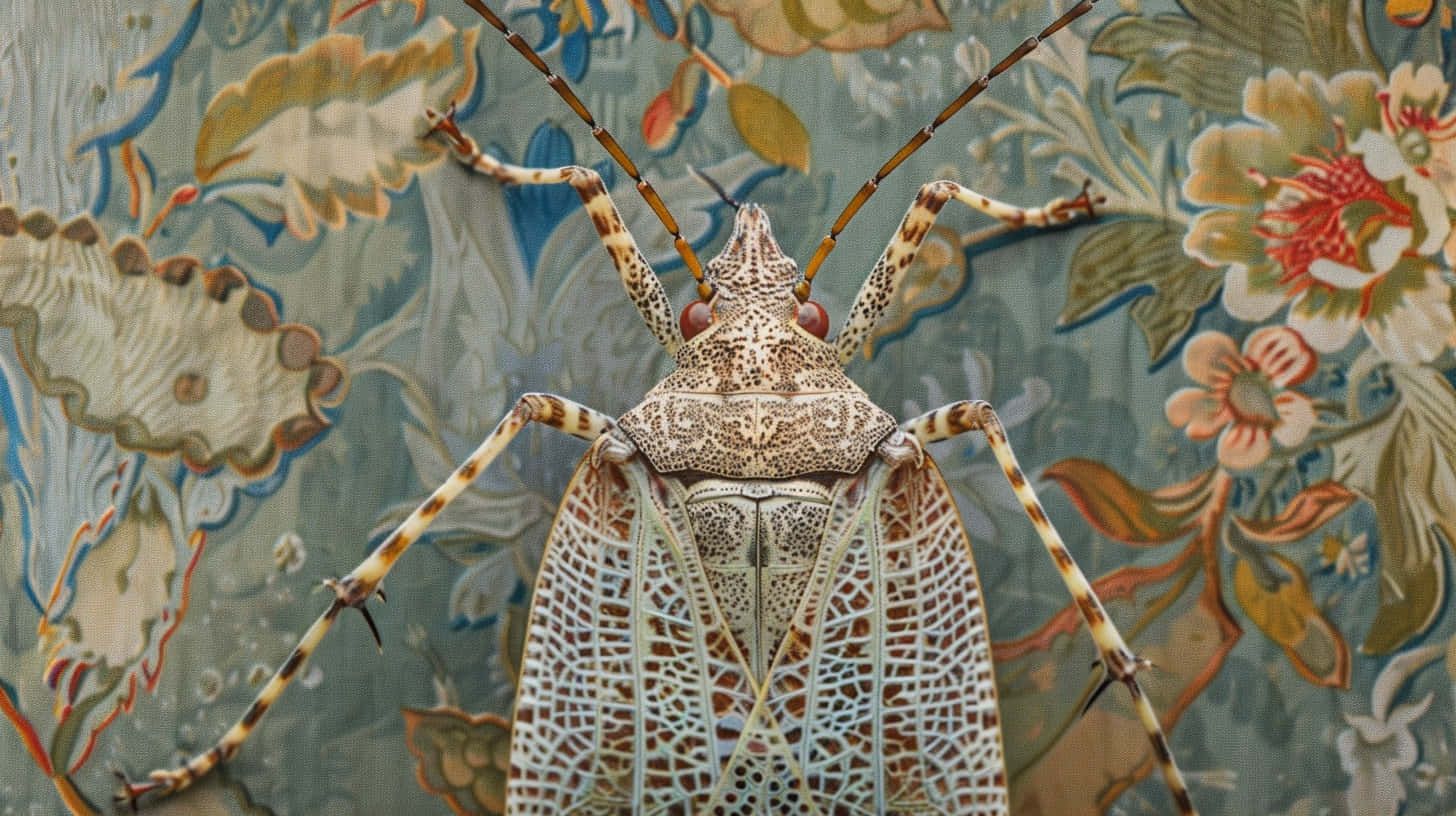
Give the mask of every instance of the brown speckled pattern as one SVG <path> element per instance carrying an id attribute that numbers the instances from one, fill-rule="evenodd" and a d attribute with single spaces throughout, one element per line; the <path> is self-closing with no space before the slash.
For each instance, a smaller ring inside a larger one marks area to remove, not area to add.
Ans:
<path id="1" fill-rule="evenodd" d="M 643 402 L 620 418 L 620 426 L 658 470 L 669 472 L 691 470 L 732 478 L 789 478 L 813 472 L 855 473 L 895 426 L 893 418 L 877 406 L 843 372 L 833 347 L 803 330 L 796 322 L 798 302 L 791 291 L 800 278 L 795 262 L 783 255 L 773 238 L 767 216 L 755 205 L 744 205 L 737 214 L 734 231 L 722 253 L 707 265 L 708 278 L 714 289 L 714 324 L 682 346 L 676 356 L 677 368 L 647 394 Z"/>
<path id="2" fill-rule="evenodd" d="M 809 575 L 818 554 L 832 499 L 831 489 L 817 482 L 806 480 L 749 481 L 705 479 L 688 488 L 685 509 L 712 593 L 753 677 L 761 682 L 808 586 Z"/>
<path id="3" fill-rule="evenodd" d="M 1055 198 L 1040 207 L 1026 208 L 996 200 L 948 180 L 931 181 L 921 187 L 899 227 L 859 291 L 835 343 L 841 364 L 848 364 L 883 317 L 903 282 L 906 273 L 945 204 L 953 199 L 996 219 L 1013 230 L 1028 226 L 1049 227 L 1093 215 L 1093 204 L 1104 200 L 1099 196 L 1093 196 L 1085 186 L 1081 194 L 1073 199 Z"/>

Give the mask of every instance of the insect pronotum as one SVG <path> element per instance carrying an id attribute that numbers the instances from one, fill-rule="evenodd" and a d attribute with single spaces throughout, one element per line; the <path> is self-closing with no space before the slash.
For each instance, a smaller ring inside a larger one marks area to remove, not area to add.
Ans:
<path id="1" fill-rule="evenodd" d="M 233 756 L 345 608 L 364 609 L 393 565 L 438 513 L 532 421 L 589 441 L 553 525 L 535 590 L 512 736 L 507 808 L 510 813 L 880 813 L 1007 814 L 1009 803 L 989 642 L 975 569 L 949 491 L 924 446 L 962 433 L 981 430 L 1090 628 L 1107 679 L 1127 686 L 1180 813 L 1195 813 L 1154 711 L 1134 675 L 1145 665 L 1127 646 L 1050 522 L 1017 462 L 994 410 L 984 401 L 960 401 L 898 424 L 842 372 L 884 313 L 941 208 L 953 198 L 1014 226 L 1060 224 L 1092 210 L 1089 193 L 1028 210 L 995 201 L 947 180 L 925 183 L 863 286 L 834 341 L 827 343 L 827 316 L 809 297 L 812 279 L 852 217 L 887 176 L 997 76 L 1093 6 L 1084 0 L 1020 45 L 954 100 L 875 173 L 840 215 L 803 272 L 778 248 L 762 208 L 739 204 L 727 247 L 703 268 L 655 190 L 564 81 L 480 0 L 465 0 L 541 73 L 630 177 L 666 228 L 697 283 L 698 298 L 675 319 L 666 292 L 623 223 L 597 172 L 579 166 L 530 170 L 485 156 L 445 113 L 427 112 L 433 134 L 448 140 L 459 160 L 505 184 L 571 184 L 582 200 L 629 296 L 677 368 L 619 420 L 550 394 L 526 394 L 454 474 L 345 578 L 326 582 L 336 596 L 240 719 L 215 746 L 176 769 L 155 771 L 142 783 L 123 782 L 117 798 L 134 803 L 146 793 L 178 791 Z"/>

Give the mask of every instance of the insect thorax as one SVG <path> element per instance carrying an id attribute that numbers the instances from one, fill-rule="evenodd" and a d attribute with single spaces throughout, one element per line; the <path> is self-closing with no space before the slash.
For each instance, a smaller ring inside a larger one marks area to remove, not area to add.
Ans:
<path id="1" fill-rule="evenodd" d="M 684 503 L 705 577 L 752 673 L 762 680 L 805 592 L 819 551 L 833 496 L 831 487 L 809 480 L 742 481 L 709 478 L 686 487 Z"/>
<path id="2" fill-rule="evenodd" d="M 799 278 L 798 268 L 777 246 L 761 208 L 745 204 L 736 217 L 734 231 L 722 253 L 707 265 L 708 282 L 714 287 L 712 324 L 677 350 L 677 368 L 647 394 L 643 402 L 622 417 L 619 425 L 656 469 L 666 473 L 693 471 L 735 479 L 786 479 L 812 473 L 853 473 L 859 471 L 880 442 L 896 429 L 894 418 L 874 404 L 843 372 L 834 347 L 804 330 L 797 324 L 798 302 L 792 291 Z"/>

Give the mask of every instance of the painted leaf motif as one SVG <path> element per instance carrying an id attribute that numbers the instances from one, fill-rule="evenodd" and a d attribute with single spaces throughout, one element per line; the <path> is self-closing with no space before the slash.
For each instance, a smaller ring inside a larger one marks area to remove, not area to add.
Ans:
<path id="1" fill-rule="evenodd" d="M 799 118 L 789 106 L 771 93 L 749 83 L 735 82 L 728 90 L 728 107 L 733 122 L 740 135 L 753 152 L 771 164 L 786 165 L 807 173 L 810 165 L 810 138 L 807 130 Z"/>
<path id="2" fill-rule="evenodd" d="M 1147 343 L 1150 363 L 1156 363 L 1179 346 L 1191 331 L 1198 311 L 1215 298 L 1223 283 L 1223 271 L 1207 267 L 1183 252 L 1183 229 L 1169 222 L 1140 220 L 1115 222 L 1094 230 L 1076 250 L 1070 268 L 1067 301 L 1057 323 L 1065 328 L 1096 317 L 1128 298 L 1134 299 L 1129 314 L 1142 330 Z"/>
<path id="3" fill-rule="evenodd" d="M 455 708 L 439 708 L 428 710 L 403 708 L 407 745 L 417 761 L 417 778 L 422 787 L 442 797 L 457 815 L 504 814 L 507 774 L 509 769 L 510 723 L 502 717 L 492 714 L 469 715 Z"/>
<path id="4" fill-rule="evenodd" d="M 641 124 L 643 137 L 649 149 L 656 151 L 664 149 L 671 145 L 677 134 L 680 115 L 674 111 L 669 91 L 665 90 L 656 96 L 644 112 Z"/>
<path id="5" fill-rule="evenodd" d="M 688 58 L 678 64 L 668 88 L 671 111 L 679 117 L 684 116 L 693 110 L 699 96 L 699 88 L 705 84 L 707 75 L 696 59 Z"/>
<path id="6" fill-rule="evenodd" d="M 499 628 L 498 647 L 506 674 L 513 682 L 518 684 L 522 668 L 530 613 L 528 603 L 507 605 L 504 615 L 504 621 Z"/>
<path id="7" fill-rule="evenodd" d="M 0 395 L 7 426 L 9 479 L 0 489 L 0 552 L 12 553 L 19 575 L 0 568 L 0 584 L 10 590 L 13 630 L 39 629 L 37 640 L 18 639 L 5 660 L 5 681 L 31 691 L 31 709 L 39 715 L 36 726 L 50 725 L 49 754 L 61 769 L 81 767 L 91 755 L 99 735 L 122 713 L 130 710 L 139 690 L 150 689 L 160 673 L 166 641 L 185 607 L 193 543 L 182 531 L 174 491 L 145 468 L 143 455 L 121 451 L 113 438 L 83 430 L 67 420 L 58 401 L 40 396 L 25 374 L 14 347 L 0 349 L 4 388 Z"/>
<path id="8" fill-rule="evenodd" d="M 815 47 L 831 51 L 849 51 L 887 46 L 911 31 L 926 29 L 945 30 L 951 26 L 935 0 L 891 0 L 885 3 L 868 0 L 778 0 L 774 2 L 741 3 L 728 0 L 708 0 L 707 5 L 716 14 L 732 19 L 743 38 L 763 51 L 782 56 L 794 56 Z"/>
<path id="9" fill-rule="evenodd" d="M 1201 0 L 1181 3 L 1186 13 L 1119 17 L 1101 29 L 1092 42 L 1092 52 L 1120 58 L 1130 63 L 1117 80 L 1118 93 L 1154 90 L 1177 95 L 1195 107 L 1230 116 L 1240 115 L 1245 80 L 1269 68 L 1268 54 L 1277 53 L 1277 64 L 1295 73 L 1306 69 L 1327 77 L 1352 69 L 1380 69 L 1358 22 L 1363 5 L 1349 0 L 1304 0 L 1259 6 L 1256 14 L 1243 0 Z"/>
<path id="10" fill-rule="evenodd" d="M 266 280 L 269 290 L 283 305 L 290 320 L 317 330 L 325 348 L 344 348 L 357 341 L 367 325 L 369 301 L 380 292 L 398 286 L 403 277 L 421 264 L 423 254 L 419 239 L 405 219 L 393 218 L 376 221 L 359 221 L 342 230 L 324 232 L 316 241 L 290 248 L 287 269 L 280 274 L 268 274 Z M 209 228 L 212 224 L 206 222 L 194 240 L 193 246 L 227 246 L 229 260 L 244 269 L 278 271 L 279 248 L 269 245 L 266 235 L 240 227 L 227 230 Z M 348 269 L 348 275 L 338 275 L 338 269 Z"/>
<path id="11" fill-rule="evenodd" d="M 680 24 L 680 19 L 683 15 L 682 3 L 674 0 L 627 0 L 636 15 L 649 23 L 654 33 L 661 39 L 670 40 L 677 36 Z M 630 23 L 623 27 L 630 28 Z"/>
<path id="12" fill-rule="evenodd" d="M 204 14 L 201 0 L 192 0 L 157 9 L 150 26 L 122 25 L 122 12 L 140 11 L 141 5 L 63 7 L 52 3 L 7 3 L 0 41 L 0 122 L 6 123 L 0 141 L 8 166 L 5 179 L 0 181 L 0 199 L 68 214 L 104 205 L 109 192 L 104 180 L 117 172 L 113 150 L 126 139 L 122 134 L 148 124 L 157 114 L 157 93 L 171 81 L 176 58 L 194 35 Z M 84 52 L 91 56 L 61 65 L 62 55 Z"/>
<path id="13" fill-rule="evenodd" d="M 1348 688 L 1350 671 L 1349 648 L 1342 636 L 1317 608 L 1302 570 L 1295 563 L 1279 555 L 1265 552 L 1263 557 L 1278 566 L 1281 575 L 1241 557 L 1236 564 L 1233 577 L 1234 593 L 1244 611 L 1260 630 L 1282 647 L 1299 673 L 1312 683 L 1326 687 Z"/>
<path id="14" fill-rule="evenodd" d="M 68 608 L 75 590 L 76 572 L 90 548 L 111 531 L 117 516 L 135 487 L 143 456 L 121 450 L 112 437 L 88 432 L 70 423 L 58 402 L 36 392 L 13 348 L 0 349 L 0 367 L 4 388 L 0 393 L 7 427 L 7 459 L 10 480 L 0 490 L 0 551 L 19 554 L 23 572 L 22 587 L 32 609 L 53 621 Z"/>
<path id="15" fill-rule="evenodd" d="M 74 773 L 89 758 L 102 731 L 122 712 L 130 712 L 140 690 L 152 691 L 160 675 L 166 643 L 181 622 L 186 611 L 191 573 L 202 551 L 205 535 L 199 532 L 188 536 L 180 527 L 181 513 L 176 493 L 167 482 L 148 470 L 126 513 L 113 531 L 90 551 L 75 572 L 75 597 L 56 625 L 44 627 L 40 646 L 49 656 L 44 679 L 55 694 L 59 722 L 51 744 L 52 757 L 63 758 Z"/>
<path id="16" fill-rule="evenodd" d="M 1296 495 L 1276 518 L 1259 520 L 1235 517 L 1234 521 L 1243 533 L 1253 539 L 1267 543 L 1289 543 L 1300 539 L 1311 533 L 1349 507 L 1357 498 L 1356 494 L 1337 482 L 1325 480 L 1309 486 Z"/>
<path id="17" fill-rule="evenodd" d="M 520 554 L 517 547 L 499 549 L 467 566 L 460 574 L 450 592 L 448 608 L 453 626 L 474 626 L 498 621 L 504 615 L 513 596 L 527 592 L 519 577 L 520 571 L 516 562 Z"/>
<path id="18" fill-rule="evenodd" d="M 438 17 L 396 52 L 366 53 L 362 37 L 342 34 L 328 34 L 299 53 L 270 58 L 256 67 L 245 81 L 231 85 L 217 95 L 203 116 L 196 147 L 195 172 L 200 183 L 227 186 L 217 191 L 266 222 L 281 223 L 302 240 L 314 237 L 320 222 L 332 228 L 342 227 L 348 214 L 383 217 L 390 208 L 388 193 L 402 190 L 420 169 L 436 163 L 446 152 L 441 143 L 418 138 L 424 108 L 440 109 L 469 98 L 477 83 L 474 51 L 479 28 L 460 31 Z"/>
<path id="19" fill-rule="evenodd" d="M 1044 470 L 1043 475 L 1058 482 L 1062 486 L 1084 517 L 1104 535 L 1127 544 L 1146 545 L 1166 543 L 1186 534 L 1196 526 L 1198 516 L 1209 496 L 1215 470 L 1209 470 L 1189 481 L 1148 492 L 1130 484 L 1114 470 L 1096 461 L 1074 458 L 1058 462 Z"/>
<path id="20" fill-rule="evenodd" d="M 1436 5 L 1435 0 L 1385 0 L 1385 10 L 1388 18 L 1399 25 L 1410 28 L 1418 27 L 1425 24 L 1430 17 Z"/>
<path id="21" fill-rule="evenodd" d="M 1388 654 L 1429 628 L 1442 605 L 1446 590 L 1445 551 L 1456 539 L 1456 468 L 1456 391 L 1438 371 L 1420 366 L 1391 366 L 1390 372 L 1400 398 L 1387 417 L 1367 432 L 1336 442 L 1334 478 L 1367 499 L 1375 510 L 1379 535 L 1380 608 L 1361 648 L 1366 653 Z"/>
<path id="22" fill-rule="evenodd" d="M 232 266 L 204 271 L 198 259 L 180 255 L 153 264 L 144 245 L 129 237 L 110 247 L 94 221 L 84 216 L 59 227 L 48 214 L 37 210 L 20 219 L 9 206 L 0 207 L 0 323 L 13 327 L 21 359 L 41 394 L 60 398 L 70 421 L 91 431 L 113 434 L 124 448 L 162 454 L 179 453 L 190 467 L 203 471 L 225 464 L 249 476 L 261 476 L 274 468 L 282 451 L 300 447 L 328 426 L 319 406 L 341 397 L 344 374 L 337 361 L 319 356 L 319 339 L 311 329 L 295 324 L 279 325 L 275 303 Z"/>

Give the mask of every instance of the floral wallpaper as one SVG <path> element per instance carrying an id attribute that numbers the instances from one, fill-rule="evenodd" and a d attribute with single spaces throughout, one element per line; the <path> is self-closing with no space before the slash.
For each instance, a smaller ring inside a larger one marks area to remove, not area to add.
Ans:
<path id="1" fill-rule="evenodd" d="M 521 165 L 593 165 L 679 307 L 694 288 L 667 235 L 625 175 L 535 71 L 466 5 L 442 0 L 0 0 L 0 580 L 0 813 L 109 812 L 117 771 L 134 778 L 210 747 L 235 720 L 329 598 L 315 587 L 347 571 L 464 457 L 525 390 L 549 390 L 618 416 L 671 367 L 626 299 L 575 193 L 567 187 L 505 187 L 460 165 L 425 125 L 424 109 L 446 110 L 490 154 Z M 1088 189 L 1103 198 L 1095 218 L 1053 230 L 1007 227 L 953 204 L 942 213 L 888 318 L 848 373 L 902 419 L 961 398 L 991 399 L 1056 523 L 1135 650 L 1156 665 L 1142 674 L 1202 814 L 1375 815 L 1456 813 L 1456 618 L 1447 599 L 1456 522 L 1456 114 L 1450 0 L 1106 0 L 1001 77 L 886 181 L 845 231 L 814 289 L 837 322 L 921 183 L 943 177 L 1023 207 Z M 732 211 L 694 172 L 767 209 L 783 247 L 804 263 L 861 183 L 975 78 L 1064 7 L 1025 0 L 502 0 L 495 9 L 562 74 L 652 180 L 699 254 L 716 253 Z M 193 814 L 500 813 L 515 669 L 545 532 L 583 444 L 550 431 L 528 430 L 390 575 L 378 653 L 358 615 L 344 618 L 239 754 L 214 778 L 149 810 Z M 931 449 L 955 492 L 986 588 L 1016 814 L 1164 814 L 1173 807 L 1125 694 L 1115 688 L 1081 714 L 1097 685 L 1091 640 L 982 440 L 966 437 Z"/>

